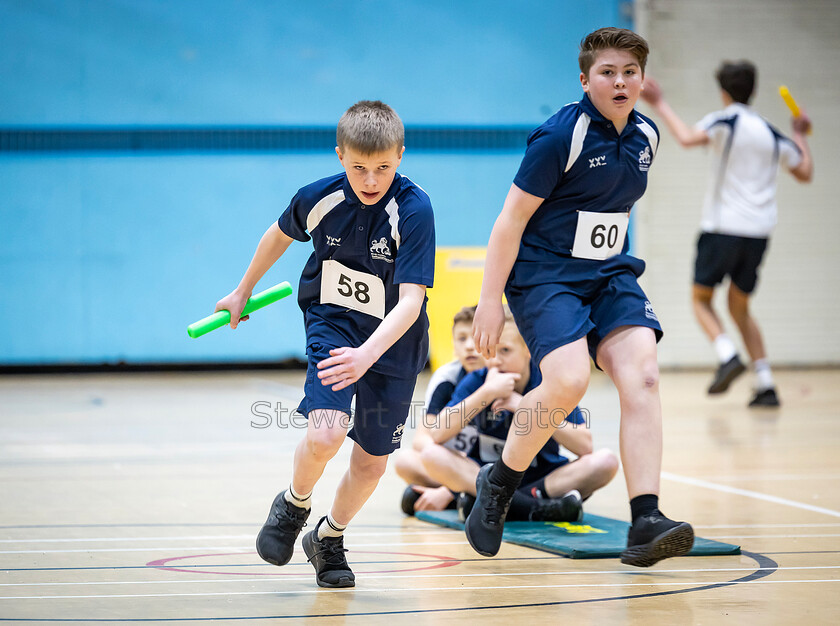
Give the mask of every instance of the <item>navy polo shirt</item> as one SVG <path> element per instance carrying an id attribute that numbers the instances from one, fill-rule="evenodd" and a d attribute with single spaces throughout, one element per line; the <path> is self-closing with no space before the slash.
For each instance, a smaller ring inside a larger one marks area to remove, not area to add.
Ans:
<path id="1" fill-rule="evenodd" d="M 320 302 L 321 271 L 324 260 L 335 260 L 350 269 L 378 276 L 385 285 L 385 315 L 399 302 L 399 285 L 406 282 L 433 287 L 435 248 L 434 218 L 429 196 L 409 179 L 397 173 L 386 195 L 374 205 L 365 205 L 355 195 L 346 176 L 342 173 L 315 182 L 300 189 L 278 221 L 278 226 L 285 234 L 299 241 L 312 241 L 314 250 L 306 264 L 299 282 L 298 303 L 304 314 L 308 348 L 314 344 L 338 347 L 358 347 L 369 338 L 382 321 L 377 317 L 335 305 Z M 424 300 L 420 315 L 410 328 L 370 369 L 380 373 L 404 378 L 415 376 L 424 368 L 428 353 L 428 323 Z"/>
<path id="2" fill-rule="evenodd" d="M 628 212 L 645 191 L 648 171 L 658 145 L 659 135 L 654 122 L 634 110 L 629 115 L 627 125 L 619 136 L 612 122 L 603 117 L 585 94 L 580 101 L 565 106 L 529 135 L 527 150 L 513 183 L 522 190 L 545 200 L 527 223 L 516 262 L 543 262 L 570 256 L 577 226 L 577 211 L 598 212 Z M 627 253 L 628 243 L 626 239 L 622 254 Z"/>
<path id="3" fill-rule="evenodd" d="M 513 424 L 514 414 L 505 410 L 494 414 L 489 407 L 476 415 L 470 423 L 478 429 L 479 437 L 467 455 L 475 460 L 483 463 L 491 460 L 481 456 L 482 437 L 486 438 L 484 444 L 496 445 L 496 454 L 501 455 L 501 442 L 506 441 L 511 426 L 522 428 L 524 424 L 523 418 L 519 416 L 517 424 Z M 545 444 L 534 459 L 523 480 L 523 485 L 545 475 L 557 467 L 568 462 L 568 458 L 560 454 L 560 446 L 552 437 Z M 466 375 L 456 387 L 448 406 L 455 406 L 477 391 L 484 384 L 488 371 L 486 367 Z M 532 360 L 530 364 L 530 376 L 523 395 L 539 385 L 541 381 L 541 373 L 537 364 Z M 584 424 L 585 419 L 577 407 L 564 420 L 573 424 Z M 543 419 L 548 420 L 548 414 Z"/>

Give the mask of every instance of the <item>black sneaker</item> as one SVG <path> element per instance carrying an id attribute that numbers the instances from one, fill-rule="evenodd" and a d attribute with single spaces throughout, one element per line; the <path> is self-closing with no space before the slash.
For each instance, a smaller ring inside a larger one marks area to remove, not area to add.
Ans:
<path id="1" fill-rule="evenodd" d="M 403 493 L 401 503 L 401 509 L 406 515 L 413 516 L 415 513 L 414 506 L 421 494 L 414 490 L 412 485 L 408 485 Z"/>
<path id="2" fill-rule="evenodd" d="M 318 538 L 318 531 L 317 527 L 305 535 L 302 540 L 302 545 L 309 562 L 315 567 L 317 584 L 321 587 L 336 588 L 355 587 L 355 577 L 348 564 L 344 555 L 347 551 L 343 545 L 343 536 Z M 325 518 L 321 518 L 318 525 L 325 522 Z"/>
<path id="3" fill-rule="evenodd" d="M 466 519 L 465 530 L 468 541 L 474 550 L 483 556 L 495 556 L 499 551 L 502 539 L 504 523 L 515 488 L 496 485 L 489 481 L 489 473 L 494 465 L 488 464 L 481 468 L 476 479 L 477 494 L 475 505 Z"/>
<path id="4" fill-rule="evenodd" d="M 749 403 L 748 407 L 779 407 L 780 403 L 775 388 L 769 388 L 757 392 L 754 398 Z"/>
<path id="5" fill-rule="evenodd" d="M 274 565 L 281 566 L 289 562 L 293 555 L 294 549 L 294 543 L 309 517 L 311 510 L 298 507 L 286 501 L 285 496 L 286 492 L 284 489 L 274 500 L 267 520 L 258 535 L 256 542 L 257 552 L 263 560 Z"/>
<path id="6" fill-rule="evenodd" d="M 470 494 L 465 492 L 461 492 L 456 499 L 456 508 L 458 516 L 458 520 L 461 522 L 465 522 L 473 508 L 476 501 L 476 498 Z"/>
<path id="7" fill-rule="evenodd" d="M 582 498 L 578 490 L 572 490 L 559 498 L 552 498 L 540 499 L 535 507 L 532 511 L 529 517 L 530 521 L 535 521 L 576 522 L 582 520 L 583 516 Z"/>
<path id="8" fill-rule="evenodd" d="M 745 367 L 736 354 L 730 360 L 725 363 L 720 365 L 716 372 L 712 383 L 708 390 L 708 394 L 712 395 L 723 393 L 728 389 L 732 382 L 746 370 Z"/>
<path id="9" fill-rule="evenodd" d="M 681 556 L 689 552 L 694 544 L 694 534 L 692 526 L 686 522 L 679 522 L 671 520 L 657 510 L 653 514 L 641 517 L 636 520 L 628 531 L 628 546 L 621 554 L 621 563 L 641 567 L 649 567 L 665 558 Z"/>

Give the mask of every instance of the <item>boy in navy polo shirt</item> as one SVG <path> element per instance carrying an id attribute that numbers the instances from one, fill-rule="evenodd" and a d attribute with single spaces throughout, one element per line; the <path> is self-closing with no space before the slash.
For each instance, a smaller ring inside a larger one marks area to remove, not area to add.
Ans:
<path id="1" fill-rule="evenodd" d="M 436 481 L 461 494 L 458 505 L 459 514 L 468 513 L 474 501 L 476 480 L 481 466 L 498 460 L 511 429 L 530 428 L 529 424 L 518 411 L 522 396 L 539 385 L 541 375 L 509 312 L 496 349 L 496 357 L 487 362 L 487 367 L 468 374 L 457 386 L 446 408 L 441 411 L 421 455 L 426 470 Z M 618 470 L 618 460 L 608 449 L 593 451 L 591 434 L 579 409 L 575 408 L 569 415 L 559 410 L 552 415 L 545 414 L 542 419 L 554 428 L 552 435 L 539 451 L 527 469 L 520 487 L 514 492 L 506 519 L 512 521 L 578 521 L 582 515 L 582 501 L 611 480 Z M 467 423 L 477 434 L 464 456 L 444 447 Z M 561 444 L 579 457 L 573 462 L 561 454 Z"/>
<path id="2" fill-rule="evenodd" d="M 407 178 L 395 173 L 404 152 L 403 122 L 390 107 L 378 101 L 360 101 L 345 112 L 338 124 L 336 152 L 345 172 L 315 182 L 300 189 L 277 222 L 266 231 L 239 286 L 215 306 L 231 312 L 231 328 L 237 327 L 242 309 L 257 282 L 295 240 L 313 242 L 314 249 L 300 277 L 298 299 L 306 325 L 308 368 L 303 398 L 298 411 L 308 417 L 307 432 L 296 449 L 291 485 L 274 499 L 267 521 L 257 537 L 257 553 L 270 564 L 284 565 L 292 558 L 295 541 L 310 513 L 311 494 L 328 461 L 337 453 L 347 435 L 354 440 L 349 469 L 341 480 L 330 512 L 302 540 L 303 549 L 315 568 L 319 587 L 354 587 L 355 578 L 344 556 L 343 531 L 373 492 L 385 470 L 388 456 L 399 447 L 417 376 L 426 363 L 428 345 L 425 289 L 433 284 L 435 243 L 433 214 L 429 198 L 424 191 Z M 356 399 L 353 427 L 348 433 L 353 395 Z"/>
<path id="3" fill-rule="evenodd" d="M 542 372 L 542 383 L 523 397 L 519 412 L 530 413 L 532 428 L 516 430 L 507 440 L 500 460 L 478 476 L 476 505 L 466 522 L 467 538 L 478 553 L 491 557 L 499 551 L 506 509 L 527 468 L 554 430 L 538 416 L 559 408 L 569 414 L 583 397 L 590 377 L 589 356 L 615 381 L 621 404 L 621 452 L 633 520 L 621 562 L 647 567 L 664 558 L 686 554 L 693 544 L 693 529 L 688 523 L 669 520 L 658 509 L 662 440 L 656 343 L 663 333 L 652 306 L 637 282 L 645 262 L 629 255 L 626 233 L 631 208 L 644 192 L 648 170 L 657 150 L 658 132 L 653 123 L 633 109 L 641 91 L 648 46 L 643 38 L 626 29 L 602 28 L 583 39 L 579 59 L 584 97 L 578 102 L 565 106 L 531 134 L 523 161 L 490 236 L 481 294 L 474 325 L 476 344 L 485 357 L 492 357 L 505 320 L 501 300 L 503 289 L 520 330 Z"/>

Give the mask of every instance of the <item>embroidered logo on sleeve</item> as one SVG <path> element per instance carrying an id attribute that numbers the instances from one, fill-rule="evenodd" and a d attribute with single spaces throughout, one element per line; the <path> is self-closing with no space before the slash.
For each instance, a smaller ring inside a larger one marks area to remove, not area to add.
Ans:
<path id="1" fill-rule="evenodd" d="M 644 172 L 648 172 L 652 160 L 650 148 L 649 146 L 646 146 L 644 150 L 639 153 L 639 170 Z"/>

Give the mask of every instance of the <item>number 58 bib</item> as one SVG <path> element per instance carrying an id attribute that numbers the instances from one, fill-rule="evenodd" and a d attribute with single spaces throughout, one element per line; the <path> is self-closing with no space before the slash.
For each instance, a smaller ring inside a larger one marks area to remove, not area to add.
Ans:
<path id="1" fill-rule="evenodd" d="M 623 247 L 629 221 L 629 213 L 603 213 L 578 211 L 578 220 L 572 252 L 573 257 L 595 260 L 604 260 L 620 253 Z"/>
<path id="2" fill-rule="evenodd" d="M 325 260 L 322 265 L 320 302 L 351 309 L 382 319 L 385 315 L 385 290 L 383 281 L 378 277 L 367 273 L 349 269 L 337 261 L 333 260 Z"/>

